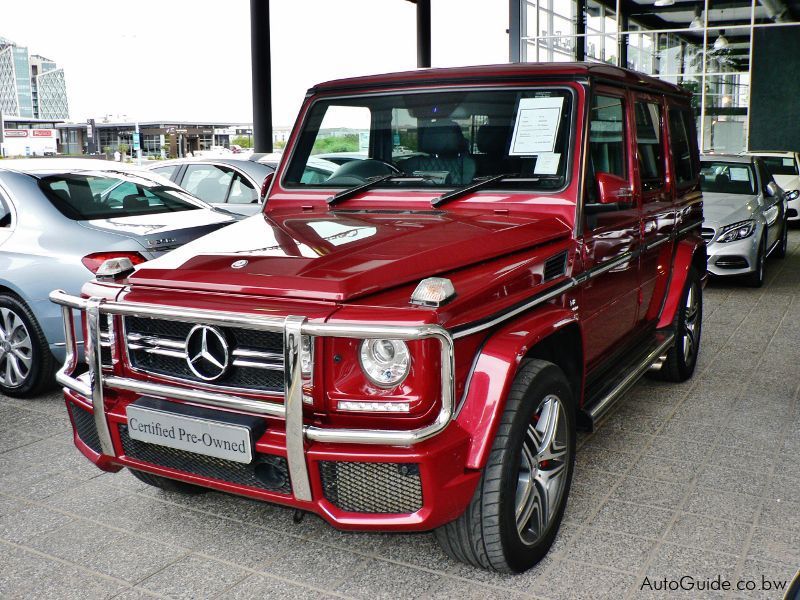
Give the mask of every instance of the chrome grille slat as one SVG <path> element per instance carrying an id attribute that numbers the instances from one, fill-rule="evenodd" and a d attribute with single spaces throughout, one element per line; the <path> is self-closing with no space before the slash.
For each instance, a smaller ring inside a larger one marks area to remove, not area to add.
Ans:
<path id="1" fill-rule="evenodd" d="M 125 337 L 128 360 L 133 368 L 140 371 L 193 383 L 211 383 L 198 380 L 188 367 L 186 334 L 194 326 L 190 323 L 175 323 L 158 319 L 133 319 L 125 318 Z M 282 335 L 274 333 L 247 332 L 245 336 L 240 329 L 224 328 L 231 344 L 230 361 L 231 368 L 225 376 L 213 382 L 214 387 L 265 392 L 270 394 L 282 391 L 284 361 L 282 353 L 268 351 L 282 341 Z"/>

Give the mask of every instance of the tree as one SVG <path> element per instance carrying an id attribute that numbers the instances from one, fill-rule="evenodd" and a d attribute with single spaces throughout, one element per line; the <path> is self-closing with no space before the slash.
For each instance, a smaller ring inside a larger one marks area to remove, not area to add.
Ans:
<path id="1" fill-rule="evenodd" d="M 252 136 L 235 136 L 231 142 L 231 144 L 239 146 L 243 148 L 252 148 Z"/>

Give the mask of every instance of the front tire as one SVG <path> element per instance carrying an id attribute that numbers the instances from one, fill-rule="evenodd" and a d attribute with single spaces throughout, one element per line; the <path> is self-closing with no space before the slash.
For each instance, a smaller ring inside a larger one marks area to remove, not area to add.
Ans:
<path id="1" fill-rule="evenodd" d="M 0 294 L 0 392 L 10 397 L 27 397 L 34 396 L 44 391 L 54 383 L 53 377 L 55 362 L 47 341 L 35 317 L 26 304 L 16 297 L 8 294 Z"/>
<path id="2" fill-rule="evenodd" d="M 529 360 L 521 366 L 510 391 L 489 458 L 472 500 L 464 513 L 454 521 L 435 530 L 436 537 L 445 552 L 454 559 L 485 569 L 507 573 L 522 572 L 532 567 L 544 557 L 552 545 L 562 520 L 571 483 L 575 454 L 575 408 L 570 385 L 561 369 L 552 363 L 541 360 Z"/>

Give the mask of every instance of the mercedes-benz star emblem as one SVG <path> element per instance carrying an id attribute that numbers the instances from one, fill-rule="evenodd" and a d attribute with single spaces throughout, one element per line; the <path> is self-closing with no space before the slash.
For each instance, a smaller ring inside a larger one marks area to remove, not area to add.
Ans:
<path id="1" fill-rule="evenodd" d="M 196 325 L 189 333 L 186 339 L 186 359 L 189 369 L 198 377 L 207 381 L 212 381 L 220 378 L 225 374 L 229 366 L 230 359 L 228 345 L 222 332 L 213 327 L 202 325 Z"/>
<path id="2" fill-rule="evenodd" d="M 238 260 L 232 263 L 231 267 L 235 269 L 239 269 L 244 267 L 248 264 L 248 260 L 242 259 L 243 260 Z"/>

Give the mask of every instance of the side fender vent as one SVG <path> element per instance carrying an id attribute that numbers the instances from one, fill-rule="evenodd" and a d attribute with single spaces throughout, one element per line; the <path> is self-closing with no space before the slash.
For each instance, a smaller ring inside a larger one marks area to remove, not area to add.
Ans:
<path id="1" fill-rule="evenodd" d="M 567 261 L 567 252 L 565 251 L 551 257 L 545 262 L 543 274 L 543 281 L 549 281 L 565 274 Z"/>

